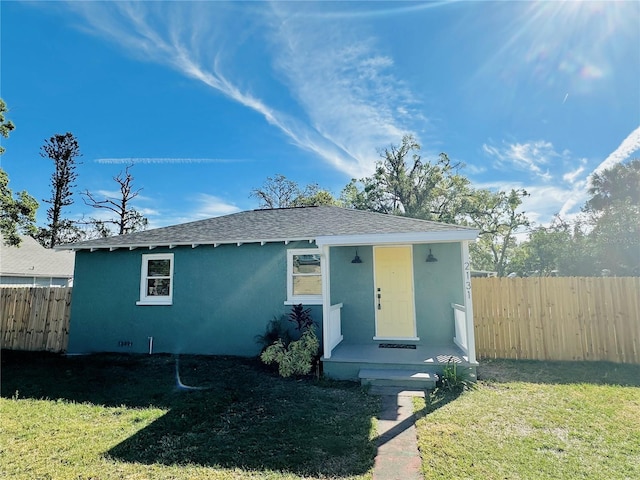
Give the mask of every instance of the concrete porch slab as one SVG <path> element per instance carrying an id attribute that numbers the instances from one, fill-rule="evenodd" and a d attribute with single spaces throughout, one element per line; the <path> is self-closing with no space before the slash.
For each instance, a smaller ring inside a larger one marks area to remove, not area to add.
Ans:
<path id="1" fill-rule="evenodd" d="M 475 375 L 476 364 L 471 364 L 467 357 L 455 344 L 435 346 L 416 345 L 416 348 L 379 348 L 377 343 L 365 344 L 351 344 L 342 342 L 334 348 L 330 359 L 322 357 L 323 371 L 326 376 L 334 379 L 360 381 L 359 374 L 361 370 L 373 369 L 392 370 L 410 370 L 414 372 L 428 373 L 433 376 L 442 372 L 443 368 L 450 362 L 455 362 L 459 368 L 469 369 L 471 375 Z M 395 386 L 410 386 L 408 383 Z M 432 388 L 436 385 L 434 379 L 434 384 L 428 388 Z"/>
<path id="2" fill-rule="evenodd" d="M 416 349 L 398 348 L 380 348 L 377 343 L 365 344 L 350 344 L 342 342 L 333 349 L 331 357 L 328 361 L 366 363 L 395 364 L 411 364 L 428 366 L 433 365 L 446 365 L 450 360 L 459 364 L 469 364 L 468 358 L 455 344 L 434 346 L 416 345 Z"/>

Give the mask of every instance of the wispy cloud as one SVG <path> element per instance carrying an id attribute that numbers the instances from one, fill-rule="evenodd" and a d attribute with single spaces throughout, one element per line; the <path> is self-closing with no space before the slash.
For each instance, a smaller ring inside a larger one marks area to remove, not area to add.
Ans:
<path id="1" fill-rule="evenodd" d="M 579 213 L 580 209 L 588 199 L 589 179 L 593 173 L 600 172 L 628 159 L 636 152 L 640 151 L 640 126 L 626 137 L 618 147 L 592 171 L 587 170 L 587 159 L 573 160 L 569 152 L 557 153 L 549 142 L 541 141 L 509 145 L 501 149 L 487 145 L 483 146 L 484 151 L 497 158 L 499 162 L 507 162 L 524 167 L 535 173 L 542 171 L 539 165 L 547 165 L 551 159 L 562 158 L 563 162 L 559 167 L 568 166 L 569 168 L 562 176 L 562 182 L 544 182 L 540 185 L 533 181 L 520 184 L 513 188 L 525 188 L 531 195 L 523 202 L 523 208 L 529 209 L 532 220 L 542 223 L 548 222 L 555 213 L 566 219 L 570 219 Z M 505 184 L 493 185 L 494 188 L 505 189 Z"/>
<path id="2" fill-rule="evenodd" d="M 99 189 L 91 192 L 95 198 L 99 201 L 103 198 L 114 199 L 120 199 L 122 196 L 122 191 L 118 190 Z M 143 195 L 139 194 L 134 197 L 136 202 L 140 202 L 151 201 L 152 199 Z M 135 188 L 133 191 L 135 192 Z"/>
<path id="3" fill-rule="evenodd" d="M 230 214 L 240 211 L 240 208 L 234 204 L 228 202 L 217 196 L 202 193 L 195 196 L 196 209 L 192 215 L 194 219 L 198 219 L 214 217 Z"/>
<path id="4" fill-rule="evenodd" d="M 262 115 L 267 122 L 281 131 L 293 144 L 315 154 L 339 170 L 355 177 L 370 174 L 377 158 L 376 149 L 391 142 L 398 142 L 402 134 L 408 132 L 410 120 L 420 117 L 415 111 L 415 102 L 406 86 L 393 75 L 393 57 L 381 52 L 374 38 L 361 32 L 352 24 L 336 21 L 330 32 L 316 24 L 320 19 L 311 15 L 299 15 L 297 4 L 278 3 L 256 4 L 241 10 L 233 4 L 214 2 L 71 2 L 67 6 L 83 16 L 88 24 L 87 31 L 109 39 L 134 56 L 169 66 L 186 76 L 200 81 L 234 101 Z M 277 72 L 269 81 L 285 81 L 281 84 L 298 103 L 298 107 L 286 112 L 270 104 L 266 94 L 261 97 L 252 91 L 268 90 L 257 77 L 243 78 L 228 59 L 233 58 L 238 65 L 238 40 L 234 22 L 250 23 L 253 34 L 264 35 L 265 52 Z M 99 159 L 107 162 L 115 159 Z"/>
<path id="5" fill-rule="evenodd" d="M 376 150 L 392 141 L 397 142 L 415 120 L 424 120 L 416 110 L 417 102 L 407 86 L 394 75 L 394 59 L 378 45 L 374 37 L 359 31 L 357 27 L 337 21 L 329 26 L 317 24 L 318 18 L 314 16 L 300 15 L 288 3 L 276 3 L 273 8 L 279 20 L 276 30 L 275 65 L 285 77 L 291 93 L 303 107 L 310 123 L 318 133 L 347 154 L 347 158 L 332 162 L 336 167 L 355 176 L 371 173 L 372 167 L 378 158 Z"/>
<path id="6" fill-rule="evenodd" d="M 529 195 L 523 198 L 519 211 L 525 212 L 529 220 L 535 225 L 546 225 L 550 223 L 555 215 L 558 214 L 558 205 L 565 201 L 572 190 L 563 185 L 537 184 L 517 181 L 507 182 L 502 181 L 479 183 L 475 185 L 479 188 L 485 188 L 494 191 L 509 191 L 512 189 L 525 189 Z"/>
<path id="7" fill-rule="evenodd" d="M 510 168 L 530 173 L 529 177 L 509 183 L 503 180 L 494 184 L 485 184 L 485 188 L 500 190 L 509 190 L 513 188 L 524 188 L 530 195 L 523 200 L 522 210 L 526 211 L 530 221 L 539 224 L 548 224 L 557 213 L 567 221 L 576 216 L 588 198 L 588 179 L 593 172 L 587 169 L 588 158 L 577 159 L 567 150 L 557 151 L 551 142 L 542 140 L 519 143 L 504 143 L 499 147 L 489 144 L 483 144 L 483 151 L 494 159 L 494 168 L 499 169 Z M 600 171 L 628 158 L 635 151 L 640 150 L 640 127 L 623 141 L 621 145 L 593 171 Z M 549 175 L 549 170 L 553 171 L 555 176 Z"/>
<path id="8" fill-rule="evenodd" d="M 159 210 L 150 208 L 138 208 L 137 211 L 141 214 L 146 217 L 151 217 L 158 216 L 161 214 Z"/>
<path id="9" fill-rule="evenodd" d="M 582 175 L 585 170 L 586 159 L 582 159 L 579 166 L 575 170 L 567 172 L 562 176 L 562 180 L 570 184 L 574 184 L 577 182 L 583 182 L 583 177 Z"/>
<path id="10" fill-rule="evenodd" d="M 229 159 L 207 158 L 156 158 L 134 157 L 128 158 L 103 158 L 95 159 L 94 162 L 101 164 L 198 164 L 221 163 L 236 163 L 250 161 L 243 159 Z"/>
<path id="11" fill-rule="evenodd" d="M 500 147 L 484 144 L 482 148 L 484 152 L 493 157 L 498 167 L 508 166 L 521 170 L 528 171 L 545 180 L 551 180 L 552 176 L 549 172 L 548 168 L 543 168 L 562 158 L 567 152 L 560 153 L 556 152 L 552 144 L 546 141 L 539 140 L 522 143 L 505 143 Z"/>
<path id="12" fill-rule="evenodd" d="M 616 165 L 624 161 L 640 150 L 640 126 L 627 136 L 615 150 L 591 172 L 583 178 L 583 180 L 575 185 L 571 192 L 569 198 L 565 200 L 560 210 L 560 215 L 565 215 L 572 211 L 576 206 L 584 204 L 588 198 L 588 194 L 589 180 L 593 173 L 599 173 Z"/>
<path id="13" fill-rule="evenodd" d="M 162 213 L 155 210 L 147 209 L 140 209 L 139 211 L 149 218 L 149 228 L 158 228 L 166 226 L 179 224 L 236 213 L 242 209 L 236 205 L 218 196 L 202 193 L 190 196 L 186 201 L 187 207 L 179 212 L 173 211 L 168 208 L 163 208 Z"/>
<path id="14" fill-rule="evenodd" d="M 599 173 L 614 166 L 619 163 L 631 157 L 636 152 L 640 151 L 640 126 L 627 136 L 617 148 L 601 163 L 594 169 L 593 173 Z"/>
<path id="15" fill-rule="evenodd" d="M 467 172 L 471 175 L 477 175 L 482 174 L 487 171 L 487 167 L 483 165 L 475 164 L 465 164 L 464 170 Z"/>

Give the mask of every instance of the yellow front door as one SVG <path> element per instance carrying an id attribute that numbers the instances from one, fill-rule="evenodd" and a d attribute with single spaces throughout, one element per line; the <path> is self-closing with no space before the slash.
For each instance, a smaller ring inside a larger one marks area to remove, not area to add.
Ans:
<path id="1" fill-rule="evenodd" d="M 416 335 L 414 304 L 412 246 L 401 246 L 399 247 L 374 247 L 374 254 L 376 329 L 376 338 L 385 339 L 415 339 Z"/>

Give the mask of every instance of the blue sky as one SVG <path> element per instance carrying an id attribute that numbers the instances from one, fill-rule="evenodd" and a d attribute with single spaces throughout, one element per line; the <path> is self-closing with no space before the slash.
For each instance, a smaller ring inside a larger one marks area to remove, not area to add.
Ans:
<path id="1" fill-rule="evenodd" d="M 7 150 L 1 159 L 14 191 L 26 189 L 39 200 L 49 197 L 52 162 L 38 155 L 44 140 L 56 133 L 74 132 L 82 149 L 76 190 L 108 195 L 116 185 L 112 179 L 133 158 L 135 183 L 143 189 L 135 205 L 155 227 L 256 208 L 258 202 L 248 194 L 268 177 L 280 173 L 302 185 L 314 182 L 338 195 L 351 178 L 371 175 L 380 149 L 400 142 L 403 133 L 413 133 L 421 144 L 423 157 L 435 159 L 441 151 L 467 165 L 462 172 L 477 186 L 498 189 L 524 188 L 531 193 L 524 207 L 532 221 L 542 225 L 559 212 L 570 218 L 586 201 L 587 178 L 594 171 L 640 155 L 640 2 L 392 2 L 133 2 L 4 2 L 0 4 L 2 35 L 0 96 L 7 102 L 16 130 L 2 143 Z M 95 215 L 78 194 L 68 216 Z M 45 224 L 47 204 L 41 203 L 38 221 Z"/>

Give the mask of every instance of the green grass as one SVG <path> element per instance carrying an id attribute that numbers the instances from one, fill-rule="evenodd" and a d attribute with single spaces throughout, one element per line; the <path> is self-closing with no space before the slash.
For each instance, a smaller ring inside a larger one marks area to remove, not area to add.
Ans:
<path id="1" fill-rule="evenodd" d="M 44 354 L 3 352 L 0 409 L 0 478 L 21 479 L 107 480 L 112 479 L 269 479 L 278 480 L 339 478 L 370 479 L 375 455 L 375 419 L 379 403 L 353 384 L 312 380 L 283 380 L 252 359 L 185 356 L 143 356 L 105 355 L 69 358 Z M 640 479 L 640 366 L 597 363 L 490 361 L 480 366 L 478 387 L 457 396 L 438 392 L 416 401 L 418 441 L 421 452 L 425 479 Z M 183 384 L 203 389 L 178 388 L 176 370 Z"/>
<path id="2" fill-rule="evenodd" d="M 579 362 L 488 361 L 478 369 L 479 380 L 477 388 L 457 396 L 437 392 L 426 399 L 416 400 L 418 441 L 426 479 L 595 479 L 640 479 L 640 366 Z"/>
<path id="3" fill-rule="evenodd" d="M 305 380 L 283 380 L 251 359 L 188 356 L 179 358 L 178 370 L 183 384 L 203 388 L 199 390 L 177 388 L 176 356 L 129 356 L 107 355 L 67 358 L 53 355 L 3 352 L 0 411 L 0 478 L 97 480 L 120 479 L 260 479 L 370 478 L 375 454 L 375 418 L 379 403 L 352 384 Z"/>

